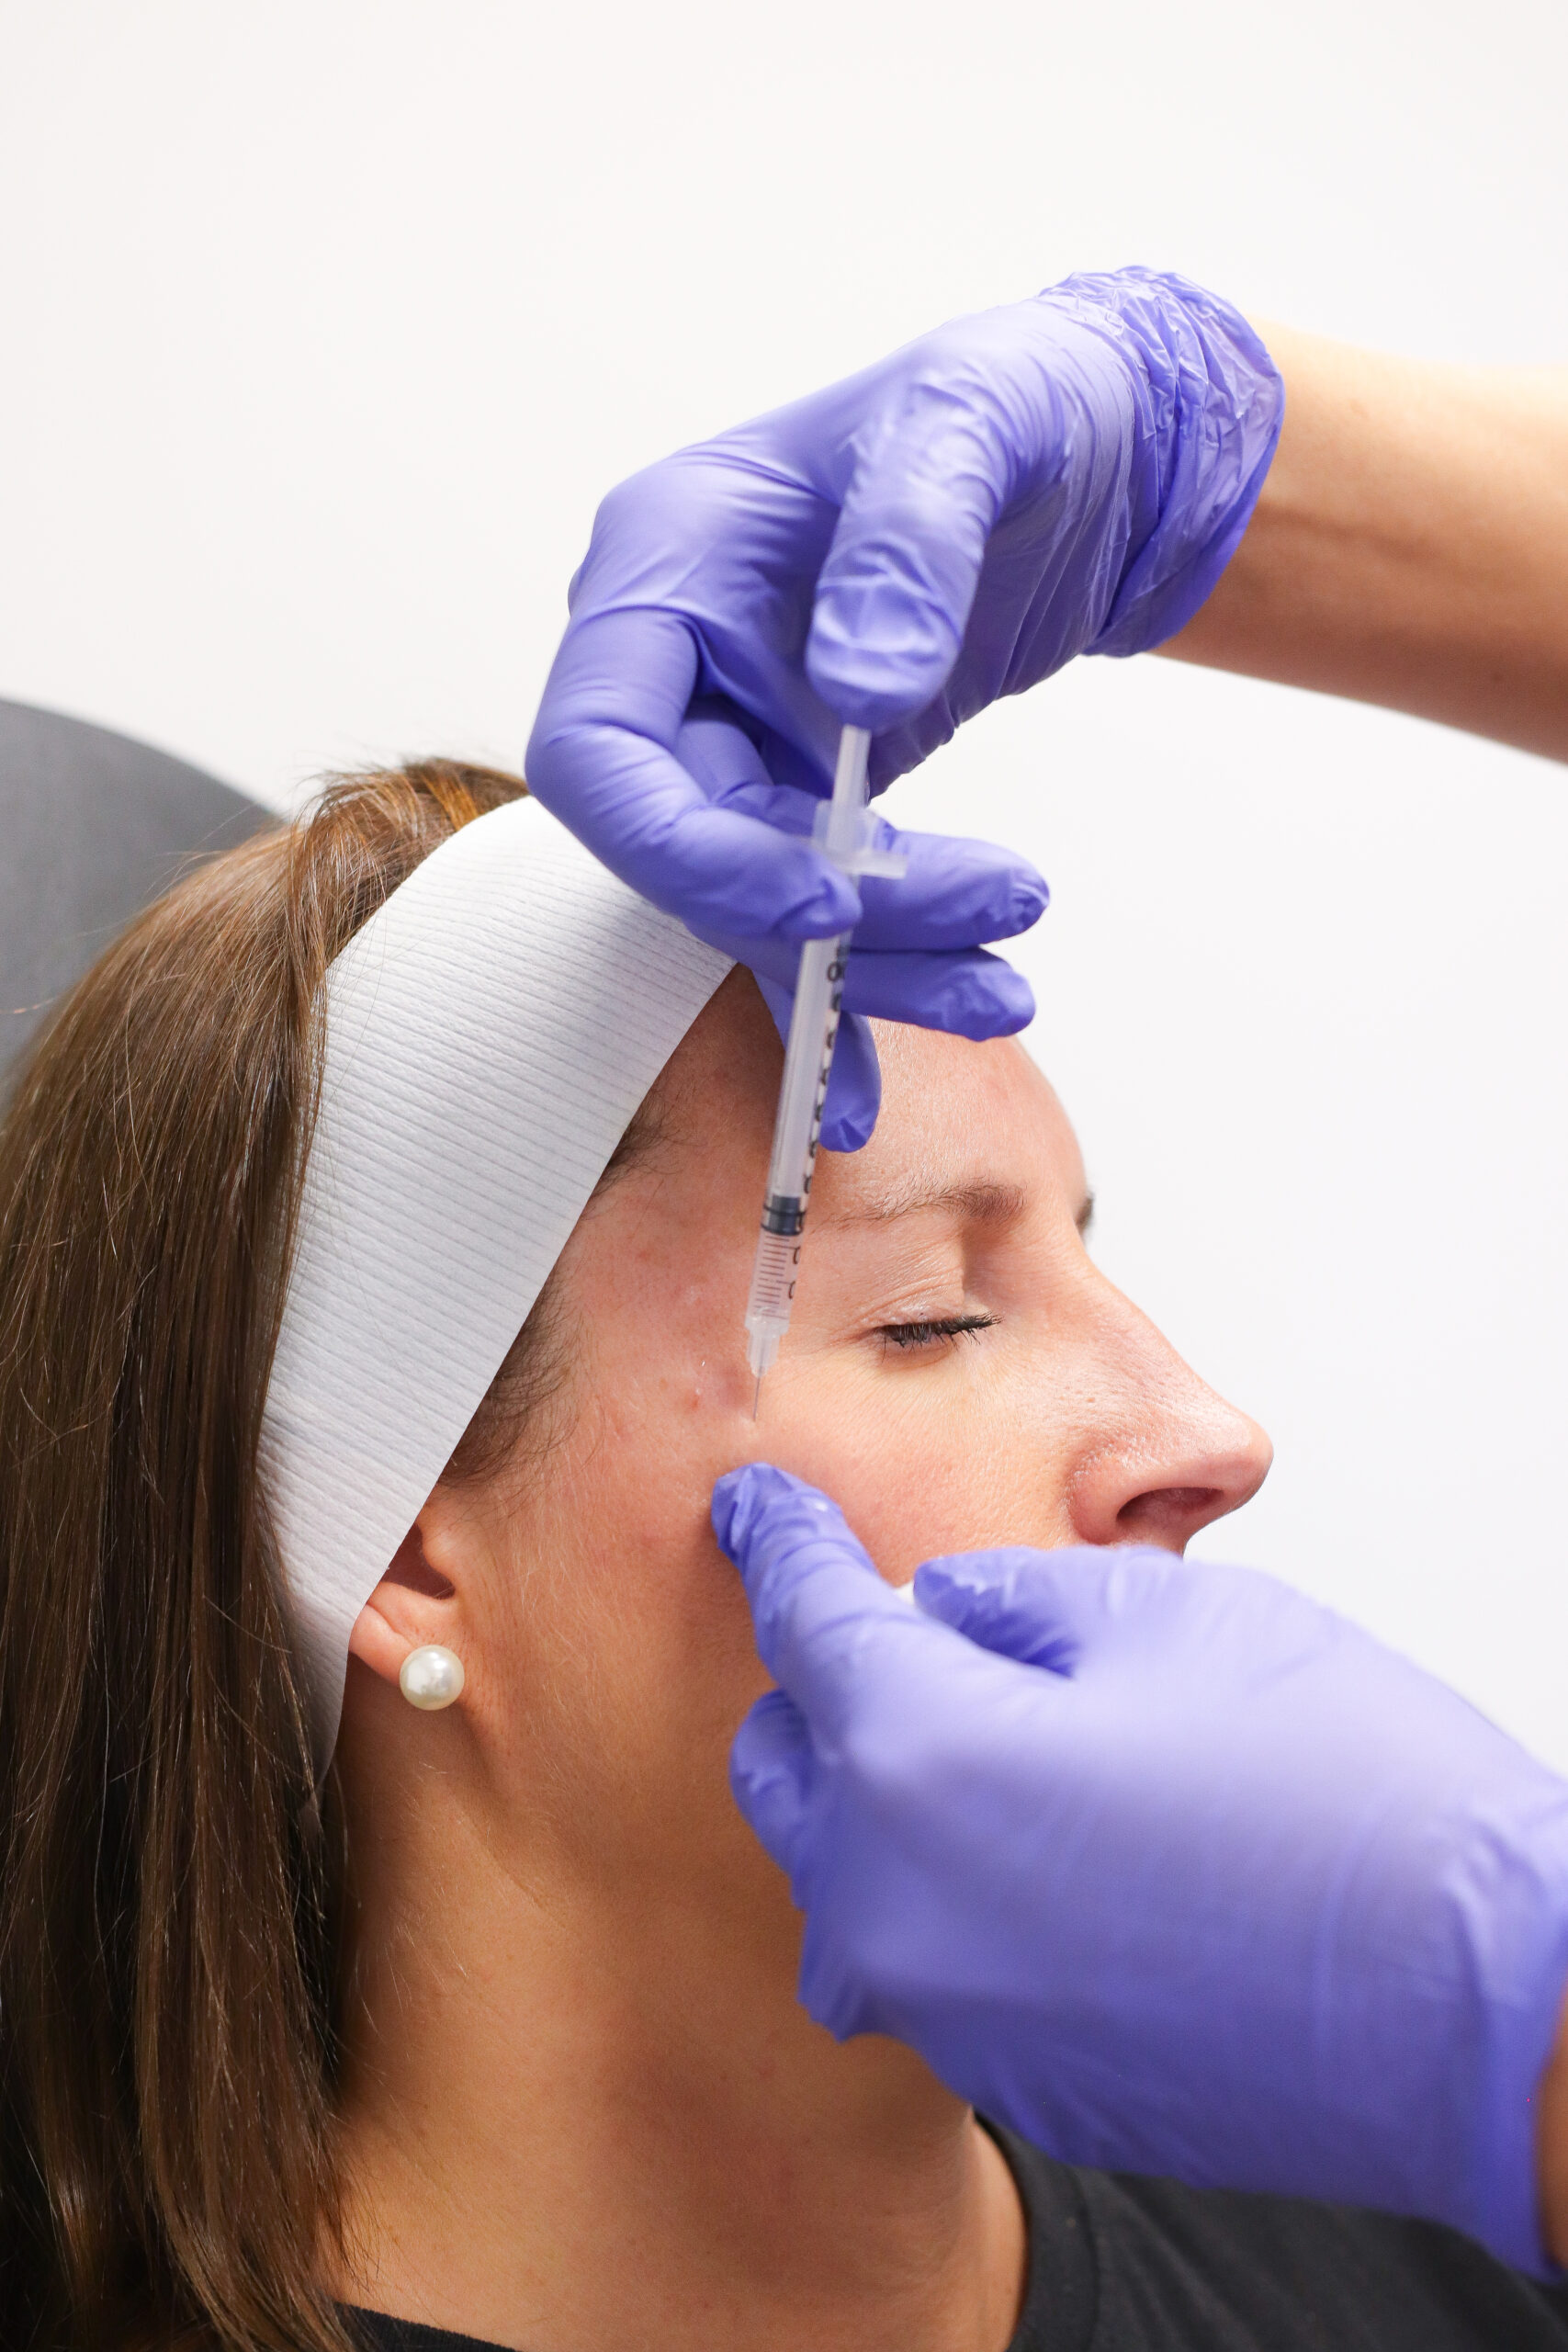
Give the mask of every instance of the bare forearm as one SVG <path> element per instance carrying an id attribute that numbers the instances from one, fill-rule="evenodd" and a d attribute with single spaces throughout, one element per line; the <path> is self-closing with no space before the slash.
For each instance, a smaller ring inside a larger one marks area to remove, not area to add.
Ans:
<path id="1" fill-rule="evenodd" d="M 1555 2050 L 1540 2083 L 1537 2101 L 1536 2146 L 1543 2237 L 1554 2260 L 1568 2267 L 1568 2003 L 1565 1999 Z"/>
<path id="2" fill-rule="evenodd" d="M 1568 368 L 1475 369 L 1414 363 L 1266 326 L 1263 331 L 1286 382 L 1286 415 L 1280 447 L 1248 532 L 1207 605 L 1162 651 L 1180 658 L 1399 708 L 1568 760 Z"/>

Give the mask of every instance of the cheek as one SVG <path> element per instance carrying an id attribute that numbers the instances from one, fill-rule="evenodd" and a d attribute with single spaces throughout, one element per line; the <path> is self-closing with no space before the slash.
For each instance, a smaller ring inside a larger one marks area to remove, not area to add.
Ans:
<path id="1" fill-rule="evenodd" d="M 1127 1382 L 1113 1344 L 1124 1307 L 1071 1241 L 1052 1235 L 1032 1249 L 1014 1248 L 972 1265 L 968 1287 L 998 1318 L 997 1325 L 932 1361 L 883 1354 L 875 1346 L 829 1349 L 778 1383 L 752 1451 L 795 1472 L 833 1495 L 884 1575 L 901 1582 L 932 1555 L 1019 1544 L 1048 1548 L 1077 1541 L 1073 1499 L 1085 1468 L 1114 1436 L 1125 1408 Z"/>
<path id="2" fill-rule="evenodd" d="M 1046 1547 L 1073 1540 L 1067 1490 L 1082 1448 L 1082 1424 L 1092 1408 L 1092 1381 L 1075 1347 L 1056 1341 L 1043 1349 L 1020 1333 L 979 1354 L 926 1369 L 861 1363 L 816 1379 L 797 1401 L 783 1390 L 749 1452 L 797 1474 L 834 1497 L 883 1575 L 905 1582 L 922 1560 L 934 1555 L 1019 1542 Z"/>
<path id="3" fill-rule="evenodd" d="M 897 1584 L 908 1581 L 922 1560 L 939 1554 L 976 1549 L 1005 1541 L 1050 1542 L 1038 1510 L 1021 1509 L 1021 1481 L 1006 1451 L 987 1441 L 980 1453 L 955 1442 L 951 1425 L 928 1434 L 914 1458 L 900 1442 L 899 1417 L 891 1425 L 860 1438 L 818 1433 L 797 1446 L 778 1445 L 768 1456 L 831 1494 L 883 1577 Z"/>
<path id="4" fill-rule="evenodd" d="M 516 1608 L 507 1645 L 515 1658 L 509 1738 L 517 1786 L 548 1789 L 556 1832 L 591 1870 L 683 1880 L 710 1867 L 750 1868 L 741 1848 L 771 1871 L 734 1807 L 728 1787 L 728 1746 L 746 1710 L 767 1686 L 738 1578 L 713 1540 L 707 1509 L 718 1468 L 711 1419 L 672 1385 L 651 1381 L 632 1405 L 604 1386 L 532 1478 L 515 1523 Z"/>

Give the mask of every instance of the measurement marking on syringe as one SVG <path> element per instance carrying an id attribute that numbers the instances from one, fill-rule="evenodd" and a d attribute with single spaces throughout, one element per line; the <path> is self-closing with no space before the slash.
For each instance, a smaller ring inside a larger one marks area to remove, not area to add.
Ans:
<path id="1" fill-rule="evenodd" d="M 774 1361 L 790 1319 L 800 1250 L 841 1009 L 852 933 L 807 942 L 801 951 L 754 1271 L 745 1319 L 758 1403 L 762 1376 Z M 842 730 L 830 804 L 821 843 L 825 854 L 847 872 L 902 873 L 902 857 L 866 847 L 868 732 L 847 726 Z"/>

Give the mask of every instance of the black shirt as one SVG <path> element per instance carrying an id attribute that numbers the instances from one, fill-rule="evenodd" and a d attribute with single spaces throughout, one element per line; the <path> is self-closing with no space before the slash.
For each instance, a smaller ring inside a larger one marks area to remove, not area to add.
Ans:
<path id="1" fill-rule="evenodd" d="M 1030 2239 L 1024 2306 L 1009 2352 L 1568 2352 L 1568 2288 L 1545 2290 L 1506 2267 L 1470 2240 L 1440 2227 L 1295 2199 L 1190 2190 L 1172 2183 L 1092 2172 L 1059 2165 L 998 2129 L 1023 2204 Z M 496 2352 L 474 2339 L 376 2314 L 355 2313 L 371 2352 Z"/>

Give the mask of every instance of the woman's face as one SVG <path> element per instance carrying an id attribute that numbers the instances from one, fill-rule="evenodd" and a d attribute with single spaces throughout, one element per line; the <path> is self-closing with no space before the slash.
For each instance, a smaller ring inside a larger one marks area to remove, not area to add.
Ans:
<path id="1" fill-rule="evenodd" d="M 923 1031 L 880 1029 L 885 1104 L 873 1142 L 859 1154 L 819 1160 L 790 1333 L 755 1418 L 742 1324 L 782 1057 L 772 1023 L 750 978 L 737 974 L 719 991 L 667 1072 L 657 1141 L 591 1205 L 562 1258 L 557 1295 L 572 1370 L 549 1415 L 553 1439 L 479 1493 L 437 1490 L 432 1532 L 446 1560 L 459 1556 L 466 1714 L 490 1754 L 496 1795 L 525 1842 L 542 1840 L 580 1882 L 732 1918 L 738 1934 L 780 1938 L 793 1966 L 795 1924 L 781 1883 L 740 1821 L 727 1791 L 727 1748 L 742 1714 L 765 1686 L 739 1581 L 709 1529 L 710 1489 L 720 1472 L 759 1456 L 794 1471 L 833 1494 L 885 1577 L 903 1582 L 926 1555 L 996 1544 L 1154 1543 L 1174 1548 L 1257 1490 L 1270 1460 L 1265 1434 L 1199 1381 L 1085 1254 L 1085 1180 L 1077 1141 L 1048 1084 L 1016 1044 L 975 1045 Z"/>

